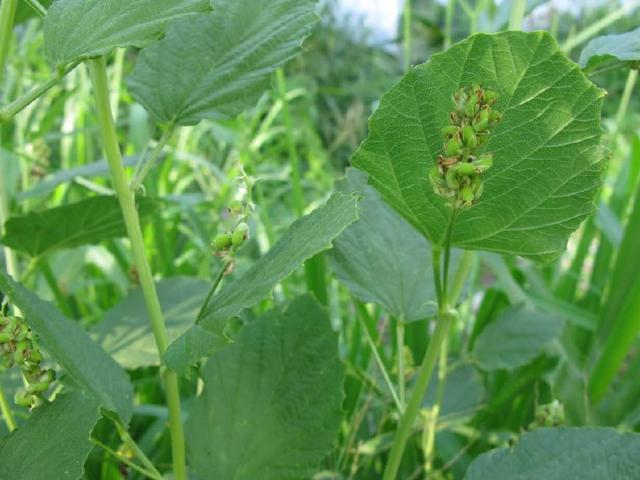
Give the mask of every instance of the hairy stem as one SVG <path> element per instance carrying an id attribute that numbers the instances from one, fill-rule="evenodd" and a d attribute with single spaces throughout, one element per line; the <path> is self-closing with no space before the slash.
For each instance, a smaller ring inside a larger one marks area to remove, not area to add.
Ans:
<path id="1" fill-rule="evenodd" d="M 137 269 L 144 298 L 149 314 L 158 351 L 161 358 L 168 347 L 168 339 L 162 313 L 151 270 L 145 254 L 144 243 L 134 196 L 129 184 L 124 168 L 111 111 L 105 57 L 88 61 L 91 70 L 100 128 L 105 152 L 111 172 L 115 190 L 119 200 L 132 250 L 135 265 Z M 183 427 L 181 417 L 177 374 L 166 369 L 163 374 L 169 412 L 169 419 L 172 441 L 173 465 L 175 480 L 186 480 L 187 476 Z"/>

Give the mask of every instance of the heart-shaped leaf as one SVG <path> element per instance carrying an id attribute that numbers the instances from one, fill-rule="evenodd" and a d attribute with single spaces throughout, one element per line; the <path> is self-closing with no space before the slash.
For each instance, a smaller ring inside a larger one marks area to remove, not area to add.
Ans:
<path id="1" fill-rule="evenodd" d="M 494 35 L 478 34 L 431 58 L 429 62 L 414 68 L 382 98 L 380 107 L 370 120 L 370 134 L 353 159 L 353 165 L 368 172 L 371 184 L 380 191 L 386 201 L 435 244 L 443 244 L 451 210 L 432 188 L 428 176 L 444 146 L 440 129 L 448 123 L 448 115 L 454 108 L 452 96 L 459 88 L 476 82 L 497 92 L 498 98 L 494 108 L 503 113 L 502 121 L 493 130 L 483 151 L 494 154 L 494 164 L 484 175 L 484 194 L 476 205 L 459 213 L 453 229 L 452 245 L 468 249 L 486 250 L 519 255 L 538 260 L 553 258 L 564 250 L 568 237 L 594 208 L 593 199 L 601 183 L 601 173 L 604 155 L 600 142 L 600 115 L 603 93 L 588 80 L 577 66 L 562 53 L 554 39 L 546 33 L 507 32 Z"/>
<path id="2" fill-rule="evenodd" d="M 45 48 L 48 59 L 56 65 L 63 65 L 75 60 L 105 55 L 117 47 L 143 47 L 159 37 L 162 33 L 167 22 L 174 19 L 211 10 L 210 0 L 57 0 L 48 10 L 44 23 Z"/>
<path id="3" fill-rule="evenodd" d="M 53 403 L 44 405 L 36 409 L 24 425 L 0 442 L 0 479 L 36 479 L 77 480 L 83 476 L 84 464 L 93 447 L 89 438 L 92 430 L 100 417 L 99 404 L 93 399 L 78 391 L 71 391 L 57 397 Z"/>
<path id="4" fill-rule="evenodd" d="M 337 334 L 333 331 L 327 314 L 311 296 L 294 299 L 287 308 L 274 310 L 244 327 L 233 344 L 210 358 L 203 370 L 204 390 L 193 406 L 186 427 L 191 463 L 199 479 L 274 480 L 311 478 L 319 462 L 331 447 L 337 435 L 342 416 L 343 385 L 344 373 L 338 354 Z"/>
<path id="5" fill-rule="evenodd" d="M 298 52 L 300 45 L 317 21 L 315 10 L 316 0 L 213 0 L 214 13 L 174 22 L 168 26 L 165 39 L 142 51 L 128 83 L 133 96 L 160 122 L 182 125 L 193 125 L 205 118 L 220 118 L 233 117 L 253 106 L 269 85 L 271 73 Z"/>

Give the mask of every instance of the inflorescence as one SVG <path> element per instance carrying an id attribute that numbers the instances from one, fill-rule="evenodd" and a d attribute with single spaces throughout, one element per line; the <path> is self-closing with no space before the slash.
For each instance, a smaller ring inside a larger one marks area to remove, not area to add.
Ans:
<path id="1" fill-rule="evenodd" d="M 429 179 L 436 193 L 449 200 L 449 205 L 456 209 L 469 208 L 477 202 L 484 190 L 482 174 L 493 165 L 493 155 L 489 153 L 479 153 L 486 144 L 491 130 L 501 120 L 502 114 L 493 108 L 497 98 L 496 92 L 484 88 L 477 84 L 467 87 L 462 87 L 452 96 L 456 109 L 449 114 L 449 125 L 443 127 L 442 132 L 445 142 L 443 147 L 444 153 L 438 157 L 436 166 L 430 170 Z"/>

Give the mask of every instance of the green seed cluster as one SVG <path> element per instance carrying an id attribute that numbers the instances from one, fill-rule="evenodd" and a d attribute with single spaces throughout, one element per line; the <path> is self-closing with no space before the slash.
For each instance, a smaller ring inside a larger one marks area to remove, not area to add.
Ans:
<path id="1" fill-rule="evenodd" d="M 50 369 L 43 369 L 41 365 L 43 358 L 38 345 L 36 335 L 21 317 L 6 317 L 0 314 L 0 370 L 9 369 L 15 365 L 19 367 L 26 382 L 26 388 L 22 388 L 17 391 L 15 397 L 16 404 L 28 407 L 34 407 L 42 403 L 42 396 L 50 387 L 55 378 L 55 372 Z"/>
<path id="2" fill-rule="evenodd" d="M 498 95 L 494 92 L 475 84 L 469 87 L 462 87 L 452 96 L 456 109 L 449 114 L 449 124 L 442 129 L 444 139 L 443 154 L 438 157 L 437 166 L 433 167 L 429 174 L 430 181 L 436 193 L 449 200 L 452 207 L 458 209 L 470 208 L 480 198 L 484 189 L 482 174 L 493 165 L 493 155 L 489 153 L 478 154 L 487 142 L 491 129 L 501 120 L 502 114 L 493 108 Z"/>
<path id="3" fill-rule="evenodd" d="M 214 238 L 213 245 L 216 254 L 225 254 L 232 253 L 243 245 L 248 238 L 249 228 L 245 222 L 241 222 L 231 231 L 219 234 Z"/>

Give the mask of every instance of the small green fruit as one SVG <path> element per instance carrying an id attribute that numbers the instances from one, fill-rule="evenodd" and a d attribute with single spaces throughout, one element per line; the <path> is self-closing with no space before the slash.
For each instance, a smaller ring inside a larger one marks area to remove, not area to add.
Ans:
<path id="1" fill-rule="evenodd" d="M 487 170 L 492 167 L 493 163 L 493 156 L 490 154 L 483 154 L 478 157 L 473 163 L 476 169 L 481 173 Z"/>
<path id="2" fill-rule="evenodd" d="M 464 162 L 460 162 L 452 167 L 456 172 L 456 173 L 460 175 L 467 176 L 472 175 L 476 173 L 476 168 L 474 164 L 472 163 Z"/>
<path id="3" fill-rule="evenodd" d="M 23 389 L 19 389 L 16 393 L 14 399 L 15 403 L 20 406 L 26 407 L 30 407 L 35 401 L 35 396 L 29 393 Z"/>
<path id="4" fill-rule="evenodd" d="M 476 148 L 478 141 L 476 136 L 475 131 L 472 126 L 468 125 L 462 129 L 462 136 L 465 146 L 472 148 Z"/>
<path id="5" fill-rule="evenodd" d="M 475 197 L 473 190 L 470 186 L 465 186 L 461 189 L 460 194 L 460 198 L 466 203 L 471 204 L 473 201 Z"/>
<path id="6" fill-rule="evenodd" d="M 242 222 L 242 223 L 238 224 L 235 229 L 232 235 L 232 242 L 233 246 L 238 247 L 244 244 L 248 237 L 249 228 L 246 223 Z"/>
<path id="7" fill-rule="evenodd" d="M 486 103 L 490 104 L 494 103 L 497 98 L 497 95 L 495 91 L 490 90 L 486 90 L 484 94 L 484 98 Z"/>
<path id="8" fill-rule="evenodd" d="M 213 241 L 213 246 L 215 250 L 219 252 L 227 250 L 231 247 L 232 243 L 232 236 L 228 233 L 224 233 L 216 236 Z"/>
<path id="9" fill-rule="evenodd" d="M 460 184 L 457 177 L 455 170 L 456 169 L 450 169 L 446 172 L 445 176 L 447 187 L 451 189 L 456 190 L 460 188 Z"/>
<path id="10" fill-rule="evenodd" d="M 444 137 L 447 138 L 453 137 L 458 131 L 458 127 L 454 125 L 447 125 L 441 129 L 441 132 Z"/>
<path id="11" fill-rule="evenodd" d="M 449 156 L 454 156 L 459 154 L 462 148 L 461 143 L 460 145 L 459 141 L 454 138 L 452 138 L 446 143 L 445 147 L 445 151 L 448 157 Z"/>
<path id="12" fill-rule="evenodd" d="M 8 343 L 8 342 L 12 341 L 13 337 L 13 335 L 9 333 L 0 333 L 0 344 Z"/>

